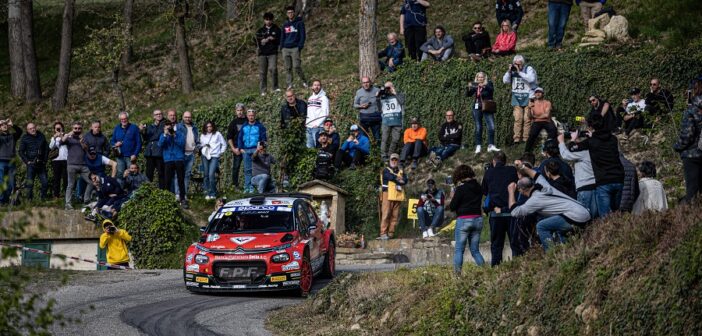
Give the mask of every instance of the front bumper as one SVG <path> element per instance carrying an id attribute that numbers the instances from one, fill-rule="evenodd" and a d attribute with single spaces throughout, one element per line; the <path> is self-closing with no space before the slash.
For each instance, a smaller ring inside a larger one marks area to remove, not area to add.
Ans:
<path id="1" fill-rule="evenodd" d="M 288 290 L 300 288 L 300 272 L 280 273 L 267 275 L 263 281 L 254 284 L 230 283 L 225 281 L 221 281 L 212 275 L 192 272 L 185 272 L 184 279 L 186 288 L 191 291 L 212 292 L 248 292 L 265 291 Z"/>

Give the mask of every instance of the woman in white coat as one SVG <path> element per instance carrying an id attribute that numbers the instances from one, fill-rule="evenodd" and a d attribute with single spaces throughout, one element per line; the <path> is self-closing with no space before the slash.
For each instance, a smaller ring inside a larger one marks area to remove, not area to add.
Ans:
<path id="1" fill-rule="evenodd" d="M 212 121 L 208 121 L 203 128 L 203 131 L 200 135 L 201 152 L 202 156 L 201 157 L 204 169 L 204 187 L 207 200 L 215 199 L 217 191 L 216 186 L 217 182 L 216 175 L 219 165 L 219 159 L 226 149 L 226 143 L 221 133 L 217 131 L 216 126 Z"/>

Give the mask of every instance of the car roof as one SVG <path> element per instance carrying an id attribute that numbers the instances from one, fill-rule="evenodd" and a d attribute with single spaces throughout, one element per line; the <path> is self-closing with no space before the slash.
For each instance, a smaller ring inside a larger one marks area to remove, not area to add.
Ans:
<path id="1" fill-rule="evenodd" d="M 263 198 L 259 197 L 252 197 L 231 201 L 225 204 L 223 208 L 242 206 L 259 206 L 282 205 L 293 205 L 295 201 L 300 198 L 288 197 L 267 197 Z"/>

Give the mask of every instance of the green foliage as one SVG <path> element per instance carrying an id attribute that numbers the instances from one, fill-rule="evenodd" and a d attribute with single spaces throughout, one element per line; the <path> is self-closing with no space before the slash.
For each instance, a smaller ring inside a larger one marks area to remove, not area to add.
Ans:
<path id="1" fill-rule="evenodd" d="M 385 272 L 348 275 L 337 278 L 313 299 L 298 306 L 286 308 L 271 317 L 268 325 L 279 333 L 305 334 L 324 327 L 325 334 L 341 334 L 353 324 L 359 323 L 361 334 L 466 335 L 577 335 L 581 334 L 694 335 L 702 333 L 702 288 L 699 283 L 702 279 L 702 216 L 698 203 L 673 209 L 666 212 L 645 214 L 645 226 L 639 217 L 628 214 L 617 214 L 595 222 L 580 236 L 573 236 L 569 244 L 556 248 L 545 255 L 538 246 L 528 254 L 494 268 L 479 267 L 466 263 L 463 276 L 455 277 L 448 266 L 434 266 Z M 293 317 L 301 322 L 293 326 L 283 323 Z"/>
<path id="2" fill-rule="evenodd" d="M 159 189 L 152 184 L 148 183 L 141 186 L 124 206 L 119 215 L 120 226 L 124 227 L 132 237 L 130 249 L 137 267 L 145 269 L 162 268 L 177 268 L 182 267 L 182 262 L 186 248 L 197 238 L 198 230 L 191 220 L 186 217 L 170 192 Z"/>
<path id="3" fill-rule="evenodd" d="M 89 40 L 85 45 L 75 51 L 76 58 L 80 64 L 87 67 L 96 66 L 111 72 L 119 68 L 121 59 L 122 53 L 130 41 L 130 36 L 125 33 L 123 18 L 119 15 L 114 15 L 112 24 L 106 27 L 96 28 L 86 28 L 90 32 L 88 35 Z"/>
<path id="4" fill-rule="evenodd" d="M 699 36 L 702 31 L 702 21 L 698 18 L 702 12 L 702 2 L 695 0 L 678 0 L 674 1 L 664 0 L 642 0 L 640 4 L 636 5 L 632 15 L 628 17 L 632 25 L 634 35 L 638 33 L 648 38 L 656 40 L 661 40 L 666 46 L 674 46 L 687 45 L 693 37 Z"/>

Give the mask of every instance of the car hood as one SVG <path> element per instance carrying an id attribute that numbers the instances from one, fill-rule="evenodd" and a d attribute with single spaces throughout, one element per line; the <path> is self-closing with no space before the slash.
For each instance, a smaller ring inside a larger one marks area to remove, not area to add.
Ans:
<path id="1" fill-rule="evenodd" d="M 238 247 L 246 250 L 272 249 L 285 244 L 280 242 L 283 237 L 289 233 L 285 232 L 283 233 L 257 233 L 227 234 L 208 234 L 207 237 L 206 242 L 199 244 L 202 246 L 214 252 L 218 250 L 236 250 Z"/>

